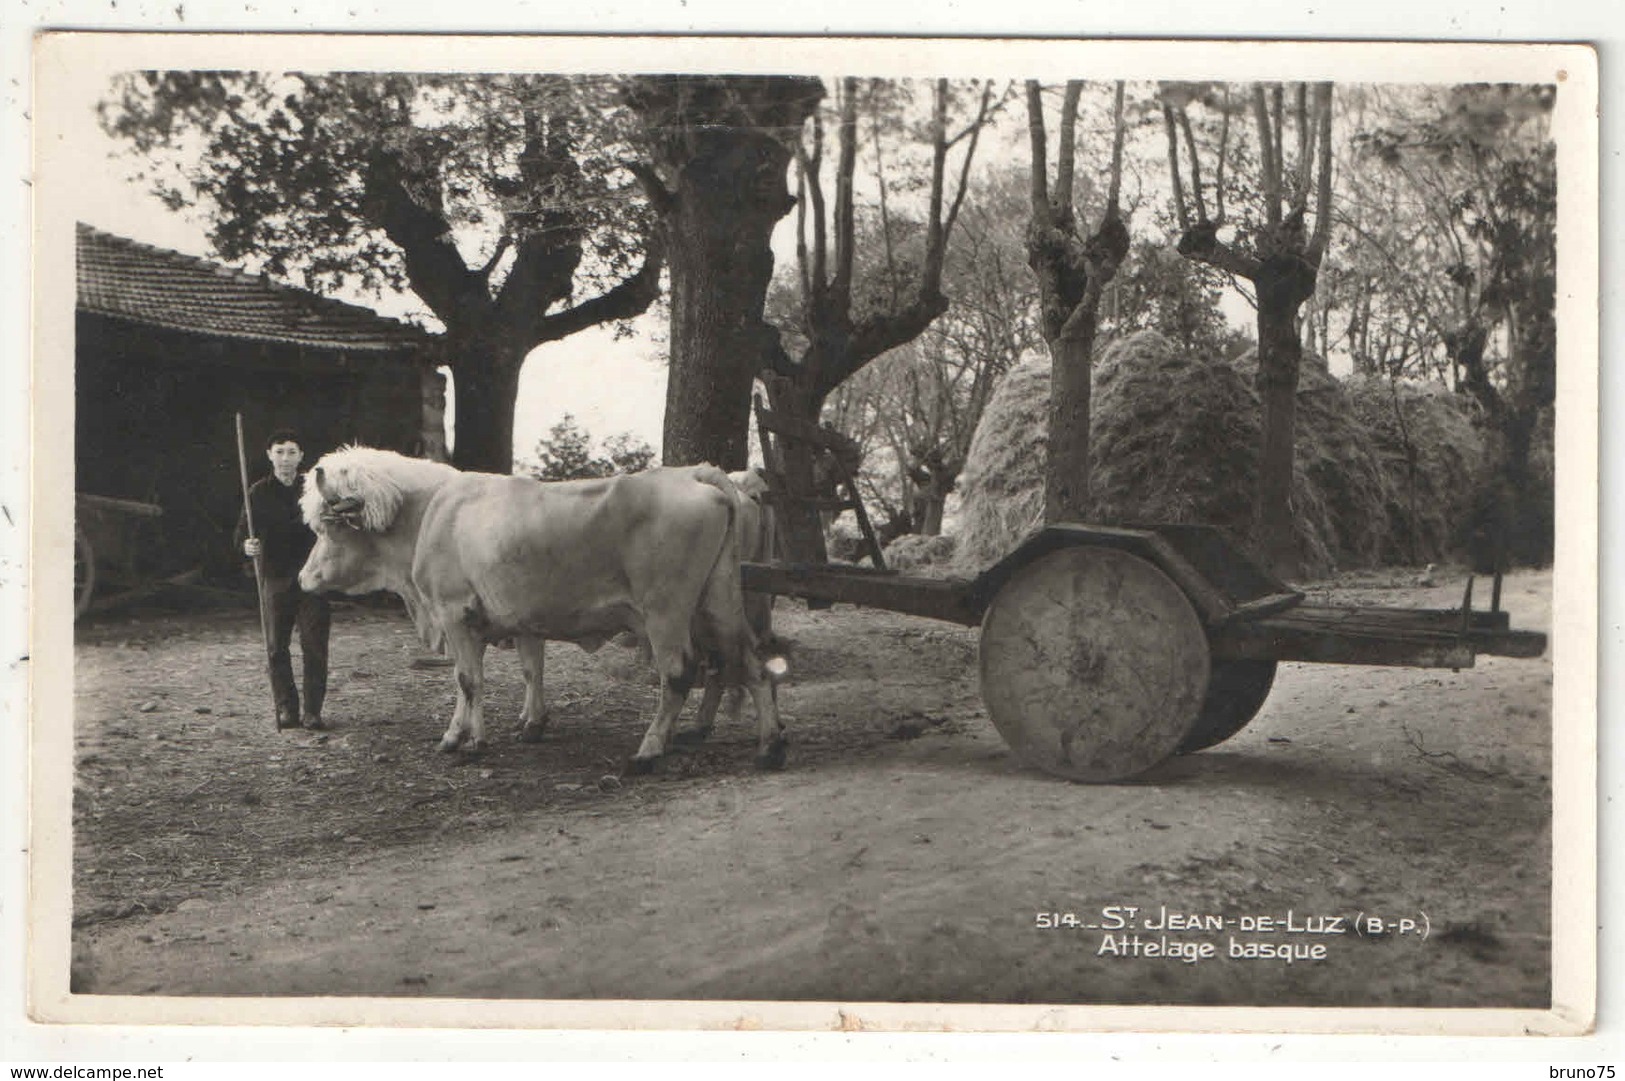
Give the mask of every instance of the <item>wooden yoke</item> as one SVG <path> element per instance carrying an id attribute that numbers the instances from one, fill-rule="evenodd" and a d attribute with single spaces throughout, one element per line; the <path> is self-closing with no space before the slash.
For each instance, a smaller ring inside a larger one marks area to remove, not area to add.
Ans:
<path id="1" fill-rule="evenodd" d="M 885 570 L 884 558 L 859 493 L 855 479 L 840 452 L 844 437 L 832 430 L 768 409 L 760 395 L 755 395 L 753 401 L 769 490 L 769 500 L 779 509 L 781 557 L 794 564 L 820 564 L 828 562 L 820 511 L 836 515 L 848 509 L 853 510 L 870 561 L 876 569 Z M 792 465 L 815 465 L 820 462 L 828 463 L 835 478 L 837 495 L 832 497 L 797 489 L 800 480 L 814 471 L 808 468 L 796 469 Z M 810 458 L 810 462 L 795 462 L 801 455 Z"/>

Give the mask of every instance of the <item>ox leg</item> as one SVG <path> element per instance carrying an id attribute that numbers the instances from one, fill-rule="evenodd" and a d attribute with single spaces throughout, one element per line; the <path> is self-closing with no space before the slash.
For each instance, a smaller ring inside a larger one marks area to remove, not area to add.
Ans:
<path id="1" fill-rule="evenodd" d="M 777 710 L 775 689 L 755 651 L 746 650 L 744 661 L 746 688 L 751 695 L 758 720 L 758 750 L 755 763 L 759 768 L 776 770 L 785 767 L 787 738 Z"/>
<path id="2" fill-rule="evenodd" d="M 734 724 L 738 722 L 741 716 L 745 691 L 743 687 L 734 685 L 727 688 L 725 699 L 724 710 L 730 724 Z"/>
<path id="3" fill-rule="evenodd" d="M 521 741 L 529 743 L 540 742 L 550 717 L 544 705 L 544 668 L 545 640 L 538 637 L 519 637 L 516 643 L 526 688 L 523 708 L 521 714 Z"/>
<path id="4" fill-rule="evenodd" d="M 713 729 L 718 708 L 723 696 L 722 672 L 713 669 L 705 672 L 703 695 L 697 711 L 694 726 L 675 732 L 672 741 L 679 744 L 698 744 L 708 739 Z"/>
<path id="5" fill-rule="evenodd" d="M 447 647 L 454 661 L 458 695 L 451 722 L 439 745 L 442 751 L 451 752 L 461 747 L 476 753 L 484 748 L 484 735 L 482 711 L 484 642 L 462 627 L 454 625 L 446 634 Z"/>
<path id="6" fill-rule="evenodd" d="M 629 763 L 629 770 L 634 773 L 648 773 L 663 754 L 677 715 L 681 710 L 697 673 L 697 664 L 692 655 L 685 621 L 669 627 L 651 622 L 648 630 L 656 668 L 661 680 L 657 713 L 638 750 Z"/>

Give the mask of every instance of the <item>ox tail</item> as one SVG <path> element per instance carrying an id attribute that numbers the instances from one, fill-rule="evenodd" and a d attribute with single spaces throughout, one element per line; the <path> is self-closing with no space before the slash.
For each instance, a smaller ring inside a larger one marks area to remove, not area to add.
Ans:
<path id="1" fill-rule="evenodd" d="M 723 563 L 731 549 L 738 563 L 737 525 L 739 489 L 723 470 L 706 463 L 695 468 L 695 479 L 720 491 L 728 508 L 727 529 L 714 559 L 708 580 L 708 591 L 718 574 L 724 570 Z M 736 571 L 726 588 L 731 596 L 738 599 L 738 608 L 746 639 L 744 646 L 753 652 L 762 663 L 769 676 L 775 681 L 788 671 L 787 643 L 770 632 L 761 636 L 744 616 L 743 589 Z M 723 657 L 723 668 L 737 680 L 744 674 L 737 671 L 743 658 Z"/>
<path id="2" fill-rule="evenodd" d="M 694 476 L 699 482 L 713 487 L 723 495 L 727 511 L 727 526 L 722 543 L 717 550 L 708 579 L 716 574 L 731 545 L 737 557 L 736 523 L 737 524 L 739 490 L 722 470 L 710 464 L 694 466 Z"/>

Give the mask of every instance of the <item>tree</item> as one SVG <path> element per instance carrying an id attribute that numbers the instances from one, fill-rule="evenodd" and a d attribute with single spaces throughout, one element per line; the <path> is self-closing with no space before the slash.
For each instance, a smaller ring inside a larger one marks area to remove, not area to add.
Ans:
<path id="1" fill-rule="evenodd" d="M 1026 266 L 1025 226 L 1028 179 L 1023 169 L 1002 169 L 972 181 L 944 260 L 943 285 L 953 302 L 917 339 L 870 363 L 834 391 L 826 407 L 826 418 L 860 442 L 876 461 L 860 476 L 870 498 L 890 519 L 880 529 L 889 535 L 939 533 L 946 503 L 964 467 L 970 442 L 996 380 L 1027 353 L 1041 346 L 1035 284 Z"/>
<path id="2" fill-rule="evenodd" d="M 1129 250 L 1130 236 L 1120 210 L 1124 134 L 1124 83 L 1115 85 L 1108 192 L 1099 228 L 1086 238 L 1080 235 L 1074 188 L 1078 108 L 1083 84 L 1076 80 L 1066 83 L 1059 117 L 1055 178 L 1049 179 L 1046 125 L 1040 84 L 1029 80 L 1026 89 L 1031 166 L 1028 262 L 1038 279 L 1042 334 L 1051 352 L 1052 376 L 1045 492 L 1045 521 L 1085 520 L 1089 509 L 1089 439 L 1092 354 L 1102 293 Z"/>
<path id="3" fill-rule="evenodd" d="M 1279 573 L 1297 572 L 1292 502 L 1296 401 L 1302 347 L 1298 325 L 1299 308 L 1314 294 L 1320 265 L 1330 235 L 1332 179 L 1332 89 L 1330 83 L 1296 85 L 1290 107 L 1283 85 L 1254 84 L 1245 97 L 1233 95 L 1230 86 L 1166 82 L 1160 87 L 1172 185 L 1181 233 L 1176 250 L 1185 257 L 1208 264 L 1252 283 L 1257 311 L 1258 365 L 1256 380 L 1263 410 L 1253 540 L 1260 556 Z M 1231 165 L 1231 115 L 1244 109 L 1243 100 L 1250 104 L 1258 159 L 1249 210 L 1228 241 L 1220 238 L 1225 226 L 1226 167 Z M 1214 210 L 1212 216 L 1189 106 L 1197 103 L 1218 116 L 1219 135 L 1211 186 Z M 1180 142 L 1184 142 L 1190 172 L 1188 194 L 1180 160 Z M 1297 143 L 1290 169 L 1287 142 L 1289 120 Z M 1312 197 L 1315 221 L 1312 233 L 1305 230 Z"/>
<path id="4" fill-rule="evenodd" d="M 747 465 L 750 395 L 756 374 L 779 347 L 776 333 L 761 317 L 774 263 L 770 240 L 775 224 L 795 205 L 785 180 L 795 135 L 824 94 L 820 80 L 802 77 L 650 76 L 628 79 L 622 97 L 639 119 L 649 160 L 636 169 L 656 209 L 670 255 L 671 301 L 670 363 L 661 458 L 671 465 L 708 461 L 731 470 Z"/>
<path id="5" fill-rule="evenodd" d="M 570 413 L 566 413 L 535 447 L 536 463 L 522 463 L 520 469 L 541 480 L 552 481 L 602 477 L 640 472 L 650 467 L 654 459 L 654 448 L 628 431 L 606 438 L 601 455 L 593 453 L 591 436 Z"/>
<path id="6" fill-rule="evenodd" d="M 915 339 L 949 307 L 942 288 L 944 264 L 981 132 L 999 103 L 991 82 L 958 89 L 942 78 L 928 84 L 848 77 L 838 82 L 833 104 L 834 158 L 825 159 L 825 116 L 815 112 L 796 150 L 797 216 L 797 274 L 794 304 L 789 304 L 794 355 L 778 353 L 766 383 L 774 410 L 797 420 L 816 423 L 830 394 L 879 356 Z M 793 503 L 788 509 L 787 534 L 799 558 L 817 561 L 823 557 L 811 510 Z M 814 495 L 814 464 L 810 451 L 791 442 L 783 460 L 789 489 Z M 872 206 L 865 207 L 858 197 L 860 149 L 874 169 Z M 911 143 L 927 148 L 923 169 L 907 159 Z M 960 146 L 956 186 L 950 191 L 949 158 Z M 971 115 L 963 124 L 951 124 L 951 114 L 962 109 Z M 927 113 L 922 123 L 909 125 L 908 114 L 915 109 Z"/>
<path id="7" fill-rule="evenodd" d="M 1541 425 L 1556 397 L 1556 153 L 1548 131 L 1553 87 L 1467 85 L 1431 93 L 1422 100 L 1415 116 L 1365 133 L 1359 141 L 1375 159 L 1404 179 L 1428 209 L 1436 238 L 1453 257 L 1441 269 L 1450 303 L 1442 309 L 1440 336 L 1456 381 L 1482 408 L 1492 437 L 1489 482 L 1483 496 L 1474 555 L 1480 570 L 1502 569 L 1509 559 L 1543 563 L 1552 557 L 1552 491 L 1533 476 L 1532 458 Z"/>
<path id="8" fill-rule="evenodd" d="M 181 174 L 149 176 L 170 206 L 203 205 L 212 218 L 211 243 L 224 259 L 258 258 L 277 277 L 300 269 L 311 287 L 409 288 L 445 327 L 442 356 L 455 379 L 455 462 L 459 467 L 505 472 L 511 467 L 514 404 L 521 364 L 532 349 L 592 326 L 637 316 L 657 297 L 664 245 L 641 223 L 631 178 L 622 167 L 624 117 L 601 80 L 532 75 L 276 74 L 257 72 L 146 72 L 121 76 L 102 108 L 102 125 L 143 155 L 167 158 Z"/>

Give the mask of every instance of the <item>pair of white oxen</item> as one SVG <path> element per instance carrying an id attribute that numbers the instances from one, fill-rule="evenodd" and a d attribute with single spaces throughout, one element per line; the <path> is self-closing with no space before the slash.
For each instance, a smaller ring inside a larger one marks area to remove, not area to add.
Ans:
<path id="1" fill-rule="evenodd" d="M 521 477 L 461 472 L 447 465 L 354 445 L 322 457 L 302 495 L 302 513 L 318 539 L 298 578 L 305 591 L 356 594 L 388 589 L 402 597 L 424 643 L 451 655 L 459 692 L 441 749 L 479 749 L 483 743 L 483 661 L 486 644 L 510 638 L 515 642 L 526 684 L 522 739 L 539 740 L 548 718 L 543 701 L 544 641 L 573 641 L 590 651 L 628 631 L 647 641 L 660 682 L 658 710 L 629 766 L 634 772 L 647 772 L 664 752 L 690 688 L 703 670 L 708 672 L 695 735 L 709 732 L 725 685 L 730 691 L 729 713 L 738 714 L 744 689 L 751 694 L 758 721 L 757 765 L 782 768 L 786 743 L 769 671 L 782 671 L 782 660 L 761 655 L 770 637 L 770 598 L 743 594 L 740 560 L 767 556 L 772 544 L 760 477 L 752 473 L 729 475 L 710 465 L 668 468 L 598 480 L 547 482 Z"/>

